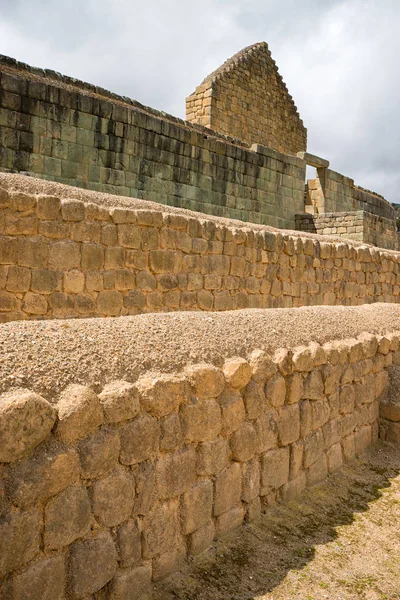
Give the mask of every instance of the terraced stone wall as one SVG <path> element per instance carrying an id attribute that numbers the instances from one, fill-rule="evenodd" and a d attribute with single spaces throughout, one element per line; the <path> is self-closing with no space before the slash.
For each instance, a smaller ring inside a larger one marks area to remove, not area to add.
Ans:
<path id="1" fill-rule="evenodd" d="M 149 312 L 183 310 L 228 310 L 248 308 L 289 307 L 331 304 L 354 305 L 375 302 L 398 302 L 400 297 L 399 275 L 400 255 L 364 246 L 355 247 L 345 243 L 331 243 L 318 239 L 296 237 L 255 227 L 224 225 L 211 219 L 194 218 L 190 213 L 175 214 L 152 210 L 109 208 L 96 204 L 42 195 L 32 196 L 16 191 L 8 191 L 3 188 L 0 192 L 0 317 L 2 322 L 20 319 L 114 316 Z"/>
<path id="2" fill-rule="evenodd" d="M 102 590 L 101 599 L 146 600 L 152 581 L 158 581 L 177 569 L 188 557 L 199 554 L 220 537 L 245 522 L 251 522 L 277 502 L 291 500 L 359 454 L 378 439 L 379 400 L 387 389 L 389 365 L 400 364 L 399 337 L 362 334 L 360 338 L 277 350 L 273 357 L 256 348 L 247 358 L 228 358 L 220 369 L 211 364 L 188 365 L 181 373 L 156 373 L 156 363 L 136 381 L 111 381 L 96 393 L 89 387 L 71 384 L 50 402 L 31 390 L 11 390 L 0 398 L 0 466 L 3 487 L 0 508 L 0 596 L 11 600 L 25 600 L 27 591 L 35 598 L 67 598 L 82 600 Z"/>

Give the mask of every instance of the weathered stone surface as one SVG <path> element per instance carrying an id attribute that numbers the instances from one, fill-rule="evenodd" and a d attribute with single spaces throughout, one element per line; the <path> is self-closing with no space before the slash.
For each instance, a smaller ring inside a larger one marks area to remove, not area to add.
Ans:
<path id="1" fill-rule="evenodd" d="M 355 405 L 355 387 L 351 385 L 341 386 L 339 397 L 340 405 L 340 413 L 343 415 L 355 412 L 354 411 Z"/>
<path id="2" fill-rule="evenodd" d="M 242 491 L 242 479 L 241 468 L 238 463 L 234 463 L 218 475 L 215 482 L 214 516 L 218 516 L 229 510 L 231 508 L 240 503 Z"/>
<path id="3" fill-rule="evenodd" d="M 252 424 L 248 422 L 244 422 L 232 435 L 230 441 L 233 460 L 240 462 L 245 462 L 251 459 L 256 452 L 258 442 L 256 430 Z"/>
<path id="4" fill-rule="evenodd" d="M 297 477 L 289 481 L 282 486 L 281 491 L 281 497 L 284 502 L 288 502 L 293 500 L 299 497 L 306 487 L 307 481 L 305 472 L 300 472 Z"/>
<path id="5" fill-rule="evenodd" d="M 73 598 L 77 600 L 85 597 L 101 589 L 114 577 L 117 566 L 117 554 L 111 534 L 106 531 L 95 532 L 90 538 L 74 543 L 70 550 L 69 558 L 70 592 Z"/>
<path id="6" fill-rule="evenodd" d="M 189 388 L 184 377 L 168 374 L 153 375 L 155 376 L 147 375 L 143 376 L 138 380 L 136 385 L 140 394 L 140 401 L 143 408 L 151 414 L 159 418 L 165 416 L 174 411 L 183 403 L 189 399 Z"/>
<path id="7" fill-rule="evenodd" d="M 256 431 L 258 452 L 262 453 L 276 446 L 277 445 L 278 431 L 278 416 L 275 410 L 269 410 L 261 415 L 256 421 L 254 426 Z"/>
<path id="8" fill-rule="evenodd" d="M 189 553 L 194 556 L 199 554 L 206 550 L 212 543 L 215 536 L 215 527 L 213 522 L 211 522 L 194 532 L 189 536 Z"/>
<path id="9" fill-rule="evenodd" d="M 303 465 L 304 445 L 303 439 L 298 441 L 290 445 L 290 467 L 289 472 L 290 480 L 295 479 L 299 475 L 302 470 Z"/>
<path id="10" fill-rule="evenodd" d="M 387 387 L 389 378 L 387 371 L 380 371 L 382 372 L 376 374 L 375 379 L 375 394 L 376 398 L 380 398 L 380 397 L 385 391 Z"/>
<path id="11" fill-rule="evenodd" d="M 96 478 L 107 473 L 116 466 L 120 451 L 120 440 L 118 431 L 110 429 L 102 429 L 87 439 L 80 441 L 77 447 L 79 453 L 83 478 L 88 479 Z"/>
<path id="12" fill-rule="evenodd" d="M 322 432 L 318 430 L 306 438 L 304 442 L 304 467 L 307 468 L 315 462 L 323 454 L 324 450 L 324 442 Z"/>
<path id="13" fill-rule="evenodd" d="M 254 500 L 259 496 L 260 488 L 260 466 L 259 459 L 256 457 L 243 466 L 243 477 L 242 496 L 242 500 L 248 503 L 250 503 Z"/>
<path id="14" fill-rule="evenodd" d="M 390 421 L 396 422 L 400 422 L 400 403 L 390 402 L 386 401 L 380 403 L 380 414 L 381 418 L 386 419 Z"/>
<path id="15" fill-rule="evenodd" d="M 56 420 L 56 410 L 44 398 L 32 392 L 25 390 L 20 390 L 0 397 L 0 437 L 1 441 L 0 452 L 0 462 L 14 462 L 32 450 L 48 436 Z"/>
<path id="16" fill-rule="evenodd" d="M 245 509 L 241 504 L 232 508 L 226 512 L 218 516 L 216 520 L 216 528 L 217 536 L 223 536 L 237 528 L 241 526 L 244 520 L 245 514 Z"/>
<path id="17" fill-rule="evenodd" d="M 197 456 L 197 471 L 198 475 L 205 475 L 212 476 L 218 473 L 227 466 L 227 463 L 230 452 L 227 440 L 218 437 L 216 440 L 203 443 L 198 445 Z"/>
<path id="18" fill-rule="evenodd" d="M 322 429 L 324 440 L 324 445 L 326 449 L 335 444 L 340 441 L 341 437 L 341 418 L 335 418 L 330 420 L 324 425 Z"/>
<path id="19" fill-rule="evenodd" d="M 65 577 L 66 579 L 65 559 L 64 555 L 54 555 L 56 556 L 43 558 L 32 563 L 20 573 L 13 576 L 13 600 L 63 600 L 65 596 Z"/>
<path id="20" fill-rule="evenodd" d="M 91 494 L 92 498 L 92 508 L 94 516 L 98 519 L 101 524 L 111 528 L 118 525 L 130 517 L 134 506 L 135 488 L 135 482 L 133 474 L 125 469 L 118 469 L 108 475 L 106 478 L 96 481 L 93 485 Z"/>
<path id="21" fill-rule="evenodd" d="M 308 485 L 314 485 L 324 480 L 328 475 L 327 457 L 323 453 L 309 468 L 307 472 L 307 481 Z"/>
<path id="22" fill-rule="evenodd" d="M 95 393 L 89 388 L 81 385 L 71 384 L 63 391 L 57 404 L 58 414 L 59 418 L 56 429 L 56 435 L 66 442 L 71 442 L 84 437 L 101 425 L 103 421 L 103 411 L 99 400 Z"/>
<path id="23" fill-rule="evenodd" d="M 44 501 L 60 492 L 76 480 L 79 475 L 79 460 L 77 452 L 71 448 L 65 447 L 58 443 L 53 442 L 48 444 L 42 444 L 31 457 L 17 462 L 10 470 L 7 485 L 8 493 L 13 504 L 26 509 L 33 505 Z"/>
<path id="24" fill-rule="evenodd" d="M 211 481 L 201 481 L 182 496 L 182 502 L 183 533 L 188 534 L 193 532 L 205 526 L 210 523 L 212 518 L 213 496 L 213 486 Z"/>
<path id="25" fill-rule="evenodd" d="M 152 558 L 158 555 L 169 552 L 175 545 L 179 532 L 179 500 L 173 500 L 160 505 L 146 517 L 143 526 L 143 558 Z"/>
<path id="26" fill-rule="evenodd" d="M 261 457 L 261 495 L 266 495 L 273 490 L 279 488 L 289 480 L 289 469 L 290 453 L 289 448 L 272 449 Z"/>
<path id="27" fill-rule="evenodd" d="M 355 433 L 355 450 L 357 456 L 361 454 L 371 445 L 372 441 L 372 429 L 370 425 L 366 425 L 359 428 Z"/>
<path id="28" fill-rule="evenodd" d="M 262 413 L 265 408 L 266 404 L 266 400 L 264 390 L 262 385 L 253 380 L 251 380 L 244 390 L 243 397 L 247 415 L 248 418 L 252 420 L 258 418 Z"/>
<path id="29" fill-rule="evenodd" d="M 351 433 L 351 434 L 341 440 L 342 449 L 343 453 L 343 457 L 344 461 L 348 462 L 354 460 L 355 456 L 355 444 L 354 433 Z"/>
<path id="30" fill-rule="evenodd" d="M 274 408 L 278 408 L 285 403 L 286 393 L 286 387 L 285 378 L 279 374 L 277 374 L 268 380 L 265 389 L 266 399 L 268 404 Z"/>
<path id="31" fill-rule="evenodd" d="M 312 415 L 312 427 L 314 430 L 319 429 L 329 420 L 330 416 L 330 407 L 328 402 L 325 398 L 324 400 L 316 400 L 311 403 Z"/>
<path id="32" fill-rule="evenodd" d="M 117 532 L 117 548 L 120 562 L 123 567 L 131 566 L 137 564 L 141 561 L 141 534 L 137 522 L 132 519 L 130 519 L 118 527 Z"/>
<path id="33" fill-rule="evenodd" d="M 336 443 L 328 449 L 327 453 L 328 469 L 329 473 L 332 473 L 341 468 L 343 464 L 342 448 L 340 443 Z"/>
<path id="34" fill-rule="evenodd" d="M 172 454 L 161 455 L 156 464 L 156 476 L 157 494 L 160 499 L 169 499 L 180 495 L 185 492 L 193 485 L 196 480 L 196 455 L 195 448 L 191 447 L 186 447 Z"/>
<path id="35" fill-rule="evenodd" d="M 99 395 L 99 399 L 103 409 L 106 423 L 114 423 L 132 419 L 139 413 L 140 409 L 139 395 L 137 387 L 133 384 L 125 381 L 115 381 L 106 385 L 103 390 Z"/>
<path id="36" fill-rule="evenodd" d="M 300 434 L 302 438 L 304 438 L 309 435 L 312 431 L 312 408 L 310 400 L 304 400 L 299 404 L 300 412 Z"/>
<path id="37" fill-rule="evenodd" d="M 287 378 L 286 382 L 287 388 L 287 395 L 286 400 L 288 404 L 295 404 L 299 402 L 303 398 L 304 394 L 304 379 L 301 373 L 295 373 Z"/>
<path id="38" fill-rule="evenodd" d="M 212 440 L 220 433 L 222 424 L 221 419 L 221 407 L 215 399 L 192 398 L 191 402 L 183 406 L 181 410 L 182 418 L 182 422 L 185 439 L 190 442 L 202 442 Z"/>
<path id="39" fill-rule="evenodd" d="M 245 420 L 246 416 L 244 404 L 241 394 L 238 391 L 228 387 L 220 397 L 219 402 L 222 413 L 222 433 L 225 435 L 229 435 L 238 429 L 241 423 Z"/>
<path id="40" fill-rule="evenodd" d="M 27 511 L 10 513 L 5 515 L 0 522 L 0 578 L 15 570 L 31 560 L 39 553 L 41 533 L 41 510 L 34 508 Z"/>
<path id="41" fill-rule="evenodd" d="M 44 519 L 44 542 L 45 548 L 51 550 L 61 548 L 70 544 L 79 537 L 83 537 L 90 530 L 91 520 L 91 512 L 89 498 L 85 486 L 71 486 L 62 492 L 57 496 L 49 500 L 45 508 Z"/>
<path id="42" fill-rule="evenodd" d="M 183 538 L 179 537 L 170 551 L 163 553 L 153 559 L 153 568 L 152 577 L 154 581 L 159 581 L 166 578 L 170 574 L 179 569 L 186 557 L 186 545 Z"/>
<path id="43" fill-rule="evenodd" d="M 156 500 L 155 469 L 153 463 L 149 460 L 138 464 L 135 468 L 136 490 L 136 495 L 134 507 L 134 515 L 142 516 L 147 514 L 153 506 Z"/>
<path id="44" fill-rule="evenodd" d="M 197 396 L 204 398 L 215 398 L 221 394 L 225 386 L 225 380 L 223 372 L 218 368 L 208 364 L 196 364 L 198 365 L 191 366 L 186 369 L 186 374 Z"/>
<path id="45" fill-rule="evenodd" d="M 121 463 L 126 465 L 133 464 L 146 460 L 155 454 L 159 448 L 160 432 L 160 425 L 156 419 L 145 414 L 137 417 L 132 422 L 127 424 L 120 430 L 121 442 L 121 448 L 120 459 Z"/>
<path id="46" fill-rule="evenodd" d="M 223 372 L 228 385 L 235 389 L 243 389 L 249 382 L 251 378 L 252 374 L 252 370 L 250 364 L 244 359 L 239 357 L 235 357 L 225 361 L 223 368 Z"/>
<path id="47" fill-rule="evenodd" d="M 173 450 L 180 446 L 183 440 L 183 436 L 181 424 L 179 414 L 172 413 L 164 418 L 161 422 L 161 433 L 160 450 L 164 451 L 168 451 Z"/>
<path id="48" fill-rule="evenodd" d="M 122 571 L 117 573 L 108 586 L 108 600 L 151 600 L 152 594 L 151 579 L 152 581 L 152 568 L 150 564 L 130 569 L 125 569 Z"/>
<path id="49" fill-rule="evenodd" d="M 258 383 L 263 383 L 273 375 L 277 373 L 277 366 L 272 360 L 271 356 L 264 351 L 258 349 L 254 350 L 250 356 L 249 361 L 252 371 L 252 378 Z"/>
<path id="50" fill-rule="evenodd" d="M 300 412 L 298 404 L 282 407 L 280 418 L 278 422 L 278 433 L 279 445 L 284 446 L 290 444 L 298 440 L 300 433 Z"/>
<path id="51" fill-rule="evenodd" d="M 319 370 L 313 370 L 306 378 L 304 384 L 304 398 L 311 400 L 319 400 L 324 398 L 324 386 L 321 373 Z"/>

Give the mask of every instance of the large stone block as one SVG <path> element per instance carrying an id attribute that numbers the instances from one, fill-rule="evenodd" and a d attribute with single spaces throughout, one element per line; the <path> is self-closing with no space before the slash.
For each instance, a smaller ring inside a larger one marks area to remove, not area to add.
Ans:
<path id="1" fill-rule="evenodd" d="M 40 549 L 42 521 L 41 523 L 42 514 L 39 509 L 35 508 L 27 511 L 15 512 L 4 515 L 0 523 L 0 578 L 17 569 L 31 560 L 39 553 Z"/>
<path id="2" fill-rule="evenodd" d="M 252 352 L 249 359 L 249 363 L 252 369 L 252 378 L 257 382 L 262 384 L 268 379 L 277 373 L 278 368 L 270 356 L 264 351 L 257 349 Z"/>
<path id="3" fill-rule="evenodd" d="M 225 379 L 222 371 L 213 365 L 203 364 L 199 364 L 188 367 L 186 373 L 196 395 L 202 398 L 215 398 L 223 392 L 225 385 Z"/>
<path id="4" fill-rule="evenodd" d="M 80 267 L 81 257 L 80 246 L 78 243 L 70 241 L 53 242 L 50 247 L 49 264 L 49 268 L 54 270 L 67 271 Z M 45 265 L 36 264 L 31 266 L 33 266 L 41 268 L 47 266 Z"/>
<path id="5" fill-rule="evenodd" d="M 305 380 L 304 385 L 304 398 L 311 400 L 319 400 L 324 398 L 324 386 L 322 378 L 321 371 L 315 370 L 309 374 Z"/>
<path id="6" fill-rule="evenodd" d="M 258 440 L 256 431 L 253 425 L 249 422 L 245 422 L 232 434 L 230 442 L 233 460 L 240 462 L 245 462 L 251 459 L 257 451 Z"/>
<path id="7" fill-rule="evenodd" d="M 66 577 L 65 560 L 64 555 L 61 554 L 43 558 L 32 563 L 20 573 L 13 576 L 13 600 L 63 600 L 65 597 L 65 581 Z"/>
<path id="8" fill-rule="evenodd" d="M 132 519 L 130 519 L 118 527 L 117 532 L 117 548 L 121 566 L 125 567 L 134 565 L 140 563 L 142 554 L 141 541 L 141 532 L 136 521 Z"/>
<path id="9" fill-rule="evenodd" d="M 282 407 L 278 424 L 278 433 L 279 445 L 284 446 L 290 444 L 298 440 L 300 435 L 300 413 L 298 404 Z"/>
<path id="10" fill-rule="evenodd" d="M 219 401 L 222 413 L 222 432 L 224 435 L 228 435 L 237 430 L 246 417 L 244 403 L 241 395 L 238 391 L 231 388 L 227 388 L 224 393 L 220 396 Z"/>
<path id="11" fill-rule="evenodd" d="M 187 447 L 172 454 L 167 454 L 160 456 L 156 464 L 156 476 L 157 494 L 160 499 L 169 499 L 180 495 L 185 492 L 193 485 L 196 480 L 196 453 L 194 447 Z"/>
<path id="12" fill-rule="evenodd" d="M 173 413 L 165 417 L 161 422 L 161 433 L 160 450 L 165 451 L 169 451 L 174 450 L 182 444 L 183 438 L 183 434 L 179 414 Z"/>
<path id="13" fill-rule="evenodd" d="M 117 554 L 111 534 L 107 531 L 100 531 L 95 533 L 90 538 L 74 543 L 70 549 L 69 556 L 69 570 L 70 576 L 69 580 L 71 597 L 75 600 L 87 597 L 104 587 L 114 576 L 117 568 Z"/>
<path id="14" fill-rule="evenodd" d="M 202 442 L 212 440 L 220 433 L 222 424 L 221 417 L 221 408 L 217 401 L 213 399 L 203 399 L 193 398 L 191 402 L 181 407 L 182 421 L 185 439 L 190 442 Z"/>
<path id="15" fill-rule="evenodd" d="M 19 461 L 10 469 L 7 484 L 8 493 L 13 504 L 22 508 L 28 508 L 33 505 L 44 501 L 60 492 L 75 481 L 79 475 L 79 460 L 77 452 L 71 448 L 65 447 L 57 443 L 41 444 L 30 457 Z"/>
<path id="16" fill-rule="evenodd" d="M 254 426 L 256 431 L 258 452 L 261 453 L 271 449 L 277 445 L 278 433 L 278 415 L 276 411 L 271 410 L 262 414 L 256 421 Z"/>
<path id="17" fill-rule="evenodd" d="M 240 357 L 235 357 L 225 361 L 223 368 L 223 372 L 228 385 L 235 389 L 243 389 L 249 382 L 251 378 L 252 374 L 252 370 L 249 363 L 244 359 Z"/>
<path id="18" fill-rule="evenodd" d="M 245 389 L 243 395 L 247 416 L 250 420 L 256 419 L 261 416 L 265 408 L 266 404 L 266 400 L 264 390 L 262 385 L 253 380 L 251 380 Z"/>
<path id="19" fill-rule="evenodd" d="M 242 498 L 246 503 L 250 503 L 258 497 L 260 492 L 260 463 L 257 457 L 243 465 L 243 475 Z"/>
<path id="20" fill-rule="evenodd" d="M 245 508 L 240 504 L 232 508 L 226 512 L 218 516 L 216 520 L 216 531 L 218 537 L 225 535 L 241 526 L 243 523 L 245 515 Z"/>
<path id="21" fill-rule="evenodd" d="M 353 413 L 355 408 L 355 401 L 356 397 L 355 392 L 355 387 L 352 385 L 346 385 L 341 387 L 339 395 L 340 409 L 340 413 L 343 415 Z"/>
<path id="22" fill-rule="evenodd" d="M 130 517 L 134 506 L 135 490 L 135 482 L 133 474 L 125 469 L 117 469 L 105 478 L 97 481 L 93 484 L 91 493 L 92 497 L 92 506 L 94 516 L 99 520 L 101 524 L 111 528 L 118 525 Z"/>
<path id="23" fill-rule="evenodd" d="M 83 537 L 90 530 L 91 522 L 91 512 L 89 498 L 85 486 L 71 486 L 62 492 L 57 496 L 49 500 L 45 508 L 44 523 L 44 545 L 47 550 L 52 550 L 61 548 L 70 544 L 79 537 Z"/>
<path id="24" fill-rule="evenodd" d="M 58 414 L 59 418 L 56 429 L 56 435 L 64 441 L 69 443 L 81 438 L 85 437 L 103 423 L 103 411 L 97 395 L 89 388 L 81 385 L 71 384 L 63 391 L 57 404 Z"/>
<path id="25" fill-rule="evenodd" d="M 228 459 L 230 454 L 229 446 L 227 440 L 222 438 L 218 438 L 215 440 L 199 444 L 197 452 L 197 471 L 198 475 L 214 476 L 227 466 Z"/>
<path id="26" fill-rule="evenodd" d="M 211 481 L 204 481 L 200 482 L 183 495 L 182 502 L 183 533 L 189 534 L 207 525 L 212 519 L 213 495 L 213 486 Z"/>
<path id="27" fill-rule="evenodd" d="M 160 505 L 146 517 L 143 526 L 143 554 L 144 558 L 152 558 L 161 554 L 170 552 L 175 546 L 179 533 L 179 500 L 173 500 Z"/>
<path id="28" fill-rule="evenodd" d="M 79 453 L 81 466 L 81 474 L 84 479 L 93 479 L 105 474 L 116 467 L 120 451 L 120 443 L 119 432 L 111 429 L 103 428 L 90 437 L 79 442 L 77 448 Z"/>
<path id="29" fill-rule="evenodd" d="M 316 400 L 311 403 L 312 415 L 312 426 L 314 430 L 319 429 L 329 420 L 331 411 L 329 405 L 328 400 L 324 399 L 325 400 Z"/>
<path id="30" fill-rule="evenodd" d="M 272 449 L 261 457 L 261 495 L 268 495 L 271 491 L 279 488 L 289 480 L 289 475 L 290 453 L 289 448 L 280 448 L 276 449 Z"/>
<path id="31" fill-rule="evenodd" d="M 1 441 L 0 452 L 0 462 L 14 462 L 32 450 L 39 444 L 48 437 L 56 419 L 56 412 L 53 406 L 42 397 L 25 389 L 0 396 L 0 437 Z"/>
<path id="32" fill-rule="evenodd" d="M 147 564 L 142 566 L 130 569 L 125 569 L 122 571 L 117 573 L 108 586 L 108 600 L 151 600 L 152 596 L 152 588 L 151 584 L 152 576 L 152 568 L 150 564 Z"/>
<path id="33" fill-rule="evenodd" d="M 218 516 L 226 512 L 236 505 L 240 504 L 242 492 L 242 477 L 241 468 L 238 463 L 234 463 L 218 475 L 215 482 L 214 516 Z"/>
<path id="34" fill-rule="evenodd" d="M 120 430 L 121 440 L 121 447 L 120 460 L 122 464 L 128 465 L 137 463 L 146 460 L 155 455 L 159 448 L 160 434 L 160 425 L 156 419 L 145 414 L 137 417 L 131 422 L 126 425 Z"/>
<path id="35" fill-rule="evenodd" d="M 304 467 L 307 468 L 315 462 L 324 452 L 324 441 L 322 432 L 319 430 L 312 434 L 307 437 L 304 442 Z"/>
<path id="36" fill-rule="evenodd" d="M 268 380 L 265 387 L 265 391 L 267 402 L 271 407 L 277 408 L 281 407 L 285 403 L 286 393 L 286 386 L 285 379 L 282 375 L 278 374 Z"/>
<path id="37" fill-rule="evenodd" d="M 201 528 L 195 531 L 189 536 L 189 551 L 191 555 L 197 555 L 205 551 L 212 543 L 215 536 L 215 527 L 213 521 Z"/>
<path id="38" fill-rule="evenodd" d="M 125 381 L 113 381 L 105 386 L 99 395 L 99 399 L 103 409 L 106 423 L 114 423 L 132 419 L 139 413 L 140 409 L 139 395 L 137 387 L 133 384 Z"/>
<path id="39" fill-rule="evenodd" d="M 153 376 L 147 375 L 142 377 L 137 381 L 136 385 L 140 395 L 140 401 L 143 408 L 151 414 L 157 417 L 163 417 L 176 410 L 179 406 L 187 401 L 190 397 L 188 384 L 184 377 L 170 374 L 161 374 Z"/>

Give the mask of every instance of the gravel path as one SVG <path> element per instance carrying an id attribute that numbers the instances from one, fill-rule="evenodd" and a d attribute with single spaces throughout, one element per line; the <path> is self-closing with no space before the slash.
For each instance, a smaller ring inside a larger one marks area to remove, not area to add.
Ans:
<path id="1" fill-rule="evenodd" d="M 400 305 L 380 303 L 358 307 L 307 307 L 291 309 L 245 310 L 219 313 L 186 312 L 165 314 L 157 313 L 129 317 L 21 322 L 14 322 L 0 326 L 0 393 L 12 387 L 28 387 L 41 393 L 50 400 L 70 382 L 88 383 L 96 389 L 111 380 L 121 378 L 133 381 L 144 371 L 156 368 L 163 371 L 179 370 L 189 363 L 209 361 L 220 365 L 225 358 L 237 355 L 245 357 L 255 348 L 274 350 L 280 347 L 290 348 L 312 341 L 324 342 L 335 339 L 354 337 L 364 331 L 381 334 L 400 330 Z"/>

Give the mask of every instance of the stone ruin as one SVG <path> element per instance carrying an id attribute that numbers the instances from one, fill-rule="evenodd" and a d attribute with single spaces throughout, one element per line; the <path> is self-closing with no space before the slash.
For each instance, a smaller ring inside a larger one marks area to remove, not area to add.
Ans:
<path id="1" fill-rule="evenodd" d="M 0 66 L 0 264 L 0 598 L 15 600 L 144 600 L 151 597 L 151 587 L 238 526 L 256 520 L 274 504 L 293 499 L 363 452 L 380 438 L 393 443 L 400 442 L 400 412 L 394 390 L 400 364 L 400 265 L 393 209 L 384 198 L 355 186 L 352 180 L 330 170 L 328 161 L 307 154 L 305 129 L 265 43 L 245 49 L 208 77 L 187 100 L 187 122 L 85 83 L 1 57 Z M 305 186 L 306 164 L 314 165 L 318 175 Z"/>

